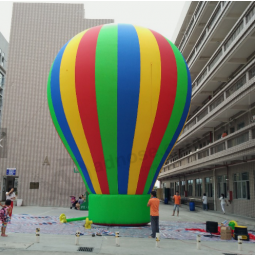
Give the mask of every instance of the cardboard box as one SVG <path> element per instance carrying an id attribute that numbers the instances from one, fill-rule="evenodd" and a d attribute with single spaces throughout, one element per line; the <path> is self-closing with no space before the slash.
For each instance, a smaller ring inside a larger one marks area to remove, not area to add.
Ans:
<path id="1" fill-rule="evenodd" d="M 221 239 L 224 240 L 231 240 L 232 238 L 231 228 L 229 227 L 221 227 Z"/>

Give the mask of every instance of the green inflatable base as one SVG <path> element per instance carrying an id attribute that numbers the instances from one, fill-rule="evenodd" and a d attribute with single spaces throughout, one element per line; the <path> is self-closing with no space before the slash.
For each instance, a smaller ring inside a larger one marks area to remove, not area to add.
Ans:
<path id="1" fill-rule="evenodd" d="M 150 208 L 146 206 L 151 195 L 101 195 L 89 194 L 89 220 L 93 220 L 93 224 L 107 225 L 124 226 L 140 226 L 148 224 L 150 221 Z"/>

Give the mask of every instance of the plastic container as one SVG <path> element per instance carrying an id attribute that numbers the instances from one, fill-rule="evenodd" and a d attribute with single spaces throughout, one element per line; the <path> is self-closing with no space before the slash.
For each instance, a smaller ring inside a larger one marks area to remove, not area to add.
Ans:
<path id="1" fill-rule="evenodd" d="M 168 204 L 168 198 L 165 198 L 164 203 L 164 204 Z"/>
<path id="2" fill-rule="evenodd" d="M 195 211 L 195 202 L 189 202 L 190 211 Z"/>

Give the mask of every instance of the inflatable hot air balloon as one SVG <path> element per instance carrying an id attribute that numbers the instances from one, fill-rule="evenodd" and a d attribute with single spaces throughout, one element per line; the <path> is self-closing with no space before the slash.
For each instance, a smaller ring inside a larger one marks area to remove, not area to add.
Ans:
<path id="1" fill-rule="evenodd" d="M 116 225 L 141 225 L 150 222 L 149 210 L 147 203 L 159 173 L 181 132 L 187 118 L 191 99 L 191 83 L 189 71 L 184 59 L 178 49 L 168 40 L 158 33 L 146 28 L 125 24 L 111 24 L 91 28 L 80 33 L 65 44 L 56 57 L 51 68 L 48 81 L 48 102 L 50 111 L 55 127 L 67 150 L 78 168 L 89 194 L 89 217 L 94 223 Z"/>

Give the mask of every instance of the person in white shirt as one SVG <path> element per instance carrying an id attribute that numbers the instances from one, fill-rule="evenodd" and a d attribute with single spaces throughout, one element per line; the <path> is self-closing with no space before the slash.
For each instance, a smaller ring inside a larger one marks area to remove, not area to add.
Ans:
<path id="1" fill-rule="evenodd" d="M 228 205 L 227 202 L 225 198 L 224 194 L 221 194 L 221 197 L 219 199 L 221 202 L 221 207 L 224 214 L 225 214 L 225 205 L 226 203 L 228 207 Z"/>
<path id="2" fill-rule="evenodd" d="M 11 219 L 13 208 L 13 203 L 16 198 L 16 196 L 13 188 L 10 188 L 8 192 L 6 192 L 6 200 L 11 200 L 11 208 L 12 208 L 11 212 L 9 216 Z"/>
<path id="3" fill-rule="evenodd" d="M 208 207 L 207 202 L 208 204 L 207 199 L 206 193 L 204 193 L 202 198 L 203 204 L 203 210 L 204 210 L 208 211 Z"/>

